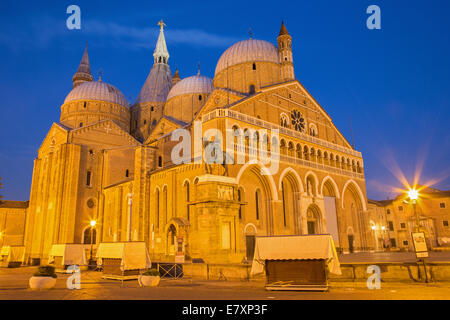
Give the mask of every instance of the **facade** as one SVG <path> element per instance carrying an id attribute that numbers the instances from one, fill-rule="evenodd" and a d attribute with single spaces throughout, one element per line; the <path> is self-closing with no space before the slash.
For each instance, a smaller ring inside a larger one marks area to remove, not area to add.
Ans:
<path id="1" fill-rule="evenodd" d="M 373 231 L 377 238 L 384 240 L 386 248 L 414 251 L 411 233 L 415 232 L 416 222 L 416 218 L 413 205 L 405 202 L 405 195 L 399 195 L 394 200 L 375 201 L 369 200 L 369 211 L 373 214 L 379 214 L 378 224 L 371 221 L 375 227 Z M 450 191 L 443 191 L 427 187 L 419 187 L 420 195 L 416 208 L 419 218 L 421 230 L 425 232 L 428 249 L 435 249 L 439 247 L 450 247 L 450 228 L 449 224 L 450 218 Z"/>
<path id="2" fill-rule="evenodd" d="M 24 239 L 26 220 L 26 216 L 27 210 L 29 203 L 28 201 L 0 201 L 0 249 L 4 246 L 24 246 Z"/>
<path id="3" fill-rule="evenodd" d="M 169 55 L 161 22 L 161 30 L 153 57 L 153 66 L 135 103 L 130 106 L 121 92 L 115 87 L 100 80 L 94 81 L 91 75 L 87 50 L 73 79 L 73 88 L 62 105 L 60 123 L 54 123 L 39 149 L 35 160 L 25 235 L 26 258 L 28 262 L 45 263 L 52 245 L 64 243 L 90 243 L 90 220 L 96 220 L 93 242 L 145 241 L 153 261 L 174 261 L 198 259 L 213 263 L 242 263 L 252 258 L 256 236 L 331 233 L 338 249 L 345 252 L 375 250 L 379 245 L 371 233 L 362 154 L 354 149 L 334 125 L 331 118 L 295 77 L 292 47 L 292 38 L 283 23 L 275 45 L 263 40 L 250 39 L 238 42 L 226 50 L 218 61 L 213 80 L 199 73 L 182 79 L 177 70 L 172 77 L 169 64 Z M 214 156 L 215 163 L 205 163 L 204 156 L 208 153 Z M 214 147 L 221 144 L 227 149 L 225 154 Z M 183 158 L 181 162 L 174 160 L 174 154 Z M 223 158 L 234 162 L 224 164 Z"/>

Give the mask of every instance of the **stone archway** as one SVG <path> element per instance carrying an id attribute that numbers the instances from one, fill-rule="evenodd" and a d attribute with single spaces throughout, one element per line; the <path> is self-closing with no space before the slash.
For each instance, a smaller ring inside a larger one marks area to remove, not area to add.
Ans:
<path id="1" fill-rule="evenodd" d="M 321 214 L 320 210 L 317 205 L 313 204 L 312 204 L 308 207 L 307 212 L 307 226 L 308 234 L 319 234 L 323 232 L 322 227 L 322 223 Z"/>

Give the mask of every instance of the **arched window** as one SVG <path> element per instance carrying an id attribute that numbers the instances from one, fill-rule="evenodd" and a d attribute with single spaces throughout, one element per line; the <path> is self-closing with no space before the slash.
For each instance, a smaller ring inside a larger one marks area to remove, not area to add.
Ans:
<path id="1" fill-rule="evenodd" d="M 287 128 L 289 125 L 289 119 L 287 115 L 285 114 L 281 114 L 280 119 L 280 125 L 283 127 Z"/>
<path id="2" fill-rule="evenodd" d="M 158 167 L 162 167 L 162 158 L 160 155 L 158 158 Z"/>
<path id="3" fill-rule="evenodd" d="M 307 146 L 304 146 L 304 158 L 305 160 L 309 160 L 309 151 Z"/>
<path id="4" fill-rule="evenodd" d="M 288 145 L 288 155 L 292 157 L 294 156 L 294 144 L 290 141 Z"/>
<path id="5" fill-rule="evenodd" d="M 286 154 L 286 143 L 284 139 L 281 139 L 280 144 L 280 153 L 282 154 Z"/>
<path id="6" fill-rule="evenodd" d="M 155 196 L 155 201 L 156 209 L 155 207 L 156 215 L 156 228 L 159 228 L 160 216 L 160 194 L 159 189 L 156 189 Z"/>
<path id="7" fill-rule="evenodd" d="M 301 159 L 302 157 L 302 149 L 300 144 L 297 144 L 296 147 L 296 155 L 298 159 Z"/>
<path id="8" fill-rule="evenodd" d="M 186 204 L 186 215 L 188 221 L 190 218 L 190 204 L 189 206 L 190 197 L 189 182 L 186 181 L 185 185 L 184 186 L 184 193 Z"/>
<path id="9" fill-rule="evenodd" d="M 125 173 L 125 176 L 128 177 L 129 177 L 129 170 L 127 169 Z"/>
<path id="10" fill-rule="evenodd" d="M 200 102 L 202 99 L 202 95 L 199 95 L 198 98 Z"/>
<path id="11" fill-rule="evenodd" d="M 256 63 L 253 63 L 252 68 L 252 70 L 256 70 Z"/>
<path id="12" fill-rule="evenodd" d="M 242 203 L 243 201 L 243 193 L 241 188 L 240 187 L 237 191 L 238 201 L 239 203 Z M 239 219 L 242 219 L 242 205 L 240 204 L 239 209 Z"/>
<path id="13" fill-rule="evenodd" d="M 255 94 L 255 87 L 253 84 L 249 86 L 249 94 L 251 95 Z"/>
<path id="14" fill-rule="evenodd" d="M 87 102 L 84 102 L 84 108 L 86 108 Z"/>
<path id="15" fill-rule="evenodd" d="M 260 204 L 261 196 L 260 191 L 258 188 L 255 193 L 255 199 L 256 215 L 256 219 L 259 220 L 260 216 Z"/>
<path id="16" fill-rule="evenodd" d="M 163 191 L 163 206 L 164 210 L 163 212 L 163 216 L 166 222 L 167 222 L 168 212 L 168 201 L 167 186 L 164 186 Z"/>
<path id="17" fill-rule="evenodd" d="M 283 211 L 283 215 L 284 227 L 288 226 L 287 225 L 286 220 L 286 202 L 285 191 L 284 182 L 283 180 L 281 185 L 282 187 L 282 201 Z"/>
<path id="18" fill-rule="evenodd" d="M 90 170 L 88 170 L 86 174 L 86 184 L 89 188 L 91 186 L 91 182 L 92 174 Z"/>

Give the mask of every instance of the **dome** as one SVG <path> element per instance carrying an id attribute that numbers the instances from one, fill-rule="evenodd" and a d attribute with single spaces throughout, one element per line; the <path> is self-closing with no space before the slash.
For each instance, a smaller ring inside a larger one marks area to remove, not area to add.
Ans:
<path id="1" fill-rule="evenodd" d="M 221 71 L 231 66 L 242 63 L 247 62 L 262 62 L 260 61 L 268 62 L 279 63 L 279 59 L 278 48 L 274 45 L 268 42 L 263 40 L 250 39 L 248 40 L 244 40 L 236 43 L 229 48 L 223 53 L 218 62 L 216 67 L 215 74 L 216 75 Z"/>
<path id="2" fill-rule="evenodd" d="M 212 79 L 208 77 L 200 75 L 197 75 L 185 78 L 175 84 L 169 92 L 167 99 L 168 100 L 176 96 L 183 95 L 183 94 L 204 93 L 208 94 L 212 92 L 213 88 Z"/>
<path id="3" fill-rule="evenodd" d="M 169 66 L 166 64 L 159 63 L 154 65 L 135 102 L 135 104 L 149 102 L 165 102 L 170 89 L 172 84 L 172 78 Z"/>
<path id="4" fill-rule="evenodd" d="M 73 101 L 80 100 L 96 100 L 114 103 L 128 108 L 128 103 L 122 92 L 112 85 L 111 85 L 100 80 L 98 81 L 91 81 L 85 82 L 75 87 L 67 96 L 63 104 Z"/>

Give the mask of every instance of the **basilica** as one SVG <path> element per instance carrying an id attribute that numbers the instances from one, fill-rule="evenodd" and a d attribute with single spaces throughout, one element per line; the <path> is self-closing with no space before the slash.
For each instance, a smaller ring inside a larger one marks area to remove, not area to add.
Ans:
<path id="1" fill-rule="evenodd" d="M 352 146 L 335 126 L 330 116 L 295 76 L 291 36 L 283 22 L 277 37 L 272 41 L 249 39 L 235 43 L 220 55 L 212 79 L 199 73 L 182 78 L 177 69 L 172 75 L 164 32 L 164 24 L 161 20 L 159 35 L 153 55 L 153 65 L 135 102 L 131 104 L 117 87 L 92 76 L 87 48 L 73 77 L 73 86 L 61 106 L 60 121 L 53 124 L 38 150 L 35 160 L 23 242 L 26 263 L 47 263 L 49 252 L 54 244 L 81 244 L 132 241 L 145 242 L 152 261 L 204 261 L 208 263 L 247 263 L 253 256 L 255 237 L 277 235 L 331 234 L 337 249 L 342 252 L 366 251 L 376 248 L 376 240 L 371 235 L 362 155 Z M 212 141 L 215 137 L 207 134 L 213 129 L 222 133 L 223 144 L 231 146 L 231 163 L 206 165 L 202 157 L 208 144 L 195 140 L 195 132 Z M 185 152 L 183 162 L 173 161 L 173 150 L 180 140 L 175 134 L 180 129 L 190 133 L 192 150 Z M 259 151 L 262 146 L 277 163 L 276 170 L 269 170 L 269 165 Z M 239 134 L 227 135 L 230 130 Z"/>

